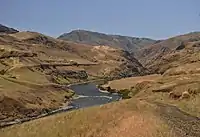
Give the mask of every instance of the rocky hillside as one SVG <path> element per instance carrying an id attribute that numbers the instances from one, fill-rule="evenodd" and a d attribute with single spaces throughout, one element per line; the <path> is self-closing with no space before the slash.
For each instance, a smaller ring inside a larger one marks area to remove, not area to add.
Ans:
<path id="1" fill-rule="evenodd" d="M 164 73 L 164 71 L 171 67 L 179 65 L 186 63 L 190 63 L 191 60 L 197 60 L 199 52 L 199 45 L 198 45 L 200 38 L 200 32 L 193 32 L 187 34 L 174 37 L 162 41 L 147 47 L 143 48 L 138 51 L 134 53 L 136 58 L 146 67 L 150 69 L 152 72 L 157 73 Z"/>
<path id="2" fill-rule="evenodd" d="M 143 67 L 133 56 L 132 54 L 122 50 L 105 46 L 94 46 L 74 43 L 52 38 L 36 32 L 17 32 L 19 33 L 8 34 L 4 33 L 0 34 L 0 108 L 0 123 L 18 118 L 23 118 L 35 116 L 40 114 L 61 107 L 65 102 L 65 104 L 69 101 L 73 94 L 66 86 L 68 84 L 93 80 L 111 78 L 109 79 L 143 75 L 148 74 L 148 70 Z"/>
<path id="3" fill-rule="evenodd" d="M 147 38 L 141 38 L 124 36 L 116 35 L 109 35 L 101 33 L 88 31 L 82 30 L 76 30 L 69 33 L 66 33 L 58 37 L 58 39 L 59 39 L 81 43 L 92 45 L 108 45 L 112 47 L 119 48 L 121 48 L 128 51 L 133 51 L 142 47 L 147 46 L 145 45 L 150 45 L 156 42 L 157 41 Z"/>
<path id="4" fill-rule="evenodd" d="M 7 27 L 1 24 L 0 25 L 0 33 L 9 33 L 7 34 L 11 33 L 15 33 L 19 31 L 12 28 Z"/>

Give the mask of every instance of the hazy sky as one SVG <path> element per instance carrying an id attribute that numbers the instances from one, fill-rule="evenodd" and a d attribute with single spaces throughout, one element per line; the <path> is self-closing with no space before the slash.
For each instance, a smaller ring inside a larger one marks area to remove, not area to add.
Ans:
<path id="1" fill-rule="evenodd" d="M 2 24 L 22 30 L 27 30 L 40 32 L 52 36 L 56 37 L 65 32 L 68 32 L 74 29 L 83 29 L 113 34 L 118 34 L 132 36 L 147 37 L 159 39 L 168 37 L 193 31 L 200 31 L 200 0 L 0 0 L 0 24 Z"/>

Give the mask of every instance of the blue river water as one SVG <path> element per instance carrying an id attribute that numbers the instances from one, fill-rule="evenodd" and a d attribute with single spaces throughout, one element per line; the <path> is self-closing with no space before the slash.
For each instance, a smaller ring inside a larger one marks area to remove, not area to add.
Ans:
<path id="1" fill-rule="evenodd" d="M 120 95 L 116 94 L 112 94 L 108 92 L 103 92 L 101 91 L 97 88 L 95 83 L 87 83 L 89 84 L 74 85 L 69 87 L 79 96 L 77 99 L 73 99 L 70 105 L 71 106 L 75 107 L 76 109 L 99 105 L 106 104 L 111 102 L 120 100 Z"/>

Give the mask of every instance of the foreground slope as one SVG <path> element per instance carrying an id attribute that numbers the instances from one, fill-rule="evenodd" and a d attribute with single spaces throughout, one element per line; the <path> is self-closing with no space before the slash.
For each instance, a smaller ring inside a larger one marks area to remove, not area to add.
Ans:
<path id="1" fill-rule="evenodd" d="M 69 33 L 65 33 L 58 37 L 58 39 L 66 40 L 70 41 L 92 45 L 106 45 L 117 48 L 121 48 L 128 51 L 134 51 L 142 47 L 150 45 L 156 42 L 157 41 L 147 38 L 141 38 L 124 36 L 116 35 L 109 35 L 101 33 L 88 31 L 84 30 L 75 30 Z"/>
<path id="2" fill-rule="evenodd" d="M 200 121 L 196 118 L 183 112 L 175 107 L 169 105 L 165 105 L 160 103 L 156 103 L 148 102 L 143 100 L 131 99 L 132 100 L 127 100 L 96 107 L 82 109 L 52 116 L 25 123 L 21 125 L 17 125 L 3 129 L 0 129 L 0 136 L 9 137 L 13 136 L 20 137 L 73 137 L 93 137 L 91 136 L 100 137 L 140 137 L 183 137 L 187 136 L 192 137 L 200 137 Z"/>

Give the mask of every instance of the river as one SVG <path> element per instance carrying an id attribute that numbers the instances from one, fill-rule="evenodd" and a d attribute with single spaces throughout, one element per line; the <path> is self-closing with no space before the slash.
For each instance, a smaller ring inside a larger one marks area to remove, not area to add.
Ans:
<path id="1" fill-rule="evenodd" d="M 104 92 L 101 91 L 97 88 L 95 83 L 88 83 L 86 84 L 82 84 L 74 85 L 70 86 L 70 90 L 71 89 L 76 93 L 77 97 L 77 98 L 71 100 L 71 102 L 68 106 L 62 107 L 60 108 L 47 113 L 42 114 L 34 117 L 28 118 L 18 119 L 0 123 L 0 128 L 2 128 L 16 124 L 19 124 L 36 119 L 37 119 L 51 115 L 58 113 L 64 112 L 72 110 L 77 109 L 94 106 L 101 105 L 115 101 L 117 101 L 121 99 L 120 95 L 116 94 L 112 94 L 108 92 L 104 91 Z"/>
<path id="2" fill-rule="evenodd" d="M 103 92 L 101 91 L 97 88 L 95 83 L 86 83 L 88 84 L 74 85 L 70 86 L 70 90 L 71 88 L 78 96 L 78 98 L 72 100 L 72 103 L 71 101 L 70 106 L 72 106 L 77 109 L 78 108 L 83 108 L 93 106 L 100 105 L 108 103 L 115 101 L 118 101 L 121 97 L 117 94 L 112 94 L 108 92 Z"/>

